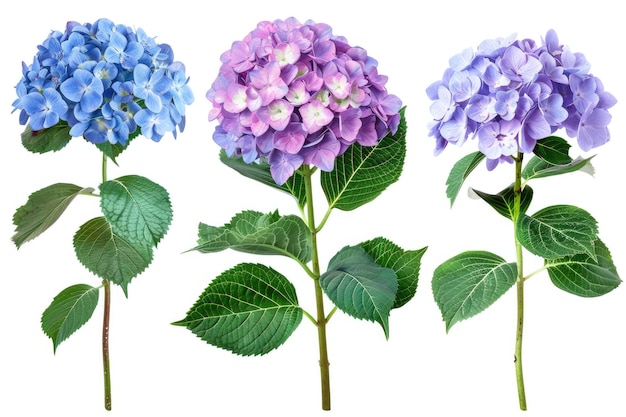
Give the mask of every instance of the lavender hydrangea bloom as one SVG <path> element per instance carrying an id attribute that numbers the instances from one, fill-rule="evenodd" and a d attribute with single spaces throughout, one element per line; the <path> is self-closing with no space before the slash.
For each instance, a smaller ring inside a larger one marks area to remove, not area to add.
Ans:
<path id="1" fill-rule="evenodd" d="M 615 97 L 605 91 L 600 80 L 589 72 L 590 66 L 582 54 L 571 52 L 568 47 L 561 45 L 554 30 L 549 30 L 541 46 L 528 39 L 516 40 L 514 36 L 502 39 L 484 41 L 475 52 L 468 49 L 453 57 L 441 80 L 430 85 L 425 92 L 433 102 L 430 109 L 433 120 L 429 125 L 429 135 L 435 138 L 435 154 L 440 153 L 450 143 L 461 145 L 469 138 L 477 138 L 479 150 L 486 156 L 488 169 L 492 170 L 501 162 L 509 163 L 518 152 L 529 153 L 533 151 L 537 141 L 549 136 L 560 129 L 564 129 L 567 135 L 576 139 L 582 151 L 588 151 L 607 142 L 610 138 L 607 126 L 611 119 L 608 109 L 616 103 Z"/>
<path id="2" fill-rule="evenodd" d="M 107 19 L 100 19 L 92 24 L 80 24 L 76 22 L 68 22 L 64 32 L 53 31 L 39 47 L 31 65 L 23 64 L 22 78 L 16 86 L 17 98 L 13 103 L 14 110 L 20 110 L 20 124 L 25 125 L 29 123 L 32 130 L 37 131 L 62 124 L 69 126 L 70 137 L 82 137 L 95 144 L 107 142 L 125 145 L 131 135 L 141 134 L 157 142 L 165 133 L 172 132 L 175 138 L 178 131 L 183 131 L 185 123 L 185 105 L 191 104 L 194 99 L 183 64 L 174 61 L 172 49 L 166 44 L 158 44 L 140 29 L 135 32 L 129 27 L 117 24 Z"/>
<path id="3" fill-rule="evenodd" d="M 372 146 L 389 133 L 396 133 L 400 119 L 399 111 L 403 105 L 399 98 L 388 93 L 385 87 L 388 77 L 378 74 L 377 62 L 369 56 L 363 48 L 350 46 L 343 37 L 335 36 L 328 25 L 308 21 L 303 24 L 294 18 L 262 22 L 241 41 L 236 41 L 221 57 L 222 66 L 206 96 L 213 106 L 208 118 L 219 122 L 212 139 L 231 156 L 240 156 L 247 163 L 263 160 L 268 162 L 273 179 L 280 185 L 286 182 L 302 164 L 309 164 L 325 171 L 333 171 L 335 159 L 354 143 L 364 146 Z"/>

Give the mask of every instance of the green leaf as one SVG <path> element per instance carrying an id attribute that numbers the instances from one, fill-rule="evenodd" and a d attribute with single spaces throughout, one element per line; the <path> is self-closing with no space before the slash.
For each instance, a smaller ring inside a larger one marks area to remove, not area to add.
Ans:
<path id="1" fill-rule="evenodd" d="M 204 253 L 217 252 L 230 248 L 242 252 L 263 255 L 284 255 L 306 263 L 312 259 L 312 236 L 308 226 L 296 215 L 280 216 L 277 211 L 267 214 L 254 211 L 245 211 L 234 216 L 229 223 L 221 227 L 210 226 L 200 223 L 198 245 L 193 249 Z"/>
<path id="2" fill-rule="evenodd" d="M 111 159 L 113 162 L 117 164 L 116 159 L 123 151 L 127 149 L 132 139 L 136 138 L 140 134 L 140 130 L 138 127 L 134 132 L 130 134 L 127 140 L 125 146 L 120 143 L 112 144 L 111 142 L 107 141 L 96 145 L 96 147 L 102 151 L 104 155 Z"/>
<path id="3" fill-rule="evenodd" d="M 474 192 L 482 199 L 486 202 L 500 214 L 508 219 L 512 219 L 514 215 L 514 200 L 515 196 L 514 191 L 514 185 L 512 185 L 495 195 L 489 194 L 473 189 L 471 190 Z M 533 196 L 533 191 L 528 185 L 522 189 L 521 195 L 520 208 L 521 213 L 525 213 L 531 203 Z"/>
<path id="4" fill-rule="evenodd" d="M 320 285 L 326 294 L 338 308 L 355 318 L 378 322 L 383 328 L 386 338 L 389 338 L 389 325 L 388 320 L 390 312 L 394 305 L 398 288 L 398 278 L 392 269 L 379 266 L 361 246 L 347 246 L 342 249 L 330 260 L 327 271 L 320 278 Z"/>
<path id="5" fill-rule="evenodd" d="M 184 326 L 207 343 L 240 355 L 263 355 L 282 345 L 299 325 L 303 314 L 298 302 L 294 286 L 281 274 L 269 267 L 258 264 L 243 263 L 227 271 L 212 281 L 189 311 L 184 319 L 172 324 Z"/>
<path id="6" fill-rule="evenodd" d="M 432 288 L 435 300 L 439 307 L 446 325 L 446 333 L 455 323 L 469 318 L 483 311 L 491 305 L 516 283 L 517 277 L 517 263 L 506 263 L 504 259 L 494 254 L 483 251 L 467 251 L 447 260 L 434 270 L 432 282 Z"/>
<path id="7" fill-rule="evenodd" d="M 470 174 L 486 156 L 482 152 L 477 151 L 462 158 L 454 165 L 449 175 L 446 183 L 447 187 L 446 192 L 447 196 L 450 200 L 451 207 L 453 205 L 463 183 Z"/>
<path id="8" fill-rule="evenodd" d="M 569 150 L 571 146 L 565 139 L 554 136 L 550 136 L 537 141 L 533 153 L 547 163 L 555 165 L 565 165 L 571 163 L 572 159 L 569 155 Z"/>
<path id="9" fill-rule="evenodd" d="M 105 182 L 100 185 L 101 199 L 101 208 L 105 217 L 112 227 L 115 234 L 122 237 L 129 242 L 138 244 L 156 246 L 166 233 L 172 220 L 172 210 L 168 192 L 164 188 L 144 177 L 133 175 L 129 175 Z"/>
<path id="10" fill-rule="evenodd" d="M 558 258 L 565 256 L 570 256 L 582 253 L 595 257 L 594 242 L 597 238 L 598 230 L 596 220 L 586 211 L 575 206 L 565 205 L 557 205 L 544 208 L 531 216 L 525 215 L 520 216 L 516 230 L 516 236 L 519 242 L 532 253 L 547 259 Z"/>
<path id="11" fill-rule="evenodd" d="M 271 176 L 269 163 L 262 161 L 249 164 L 244 162 L 241 157 L 228 157 L 225 151 L 222 148 L 219 155 L 220 161 L 240 174 L 246 177 L 254 180 L 292 195 L 296 200 L 299 207 L 302 208 L 306 203 L 306 193 L 304 180 L 301 175 L 296 174 L 291 177 L 280 187 Z"/>
<path id="12" fill-rule="evenodd" d="M 53 340 L 53 348 L 55 352 L 58 346 L 72 334 L 85 324 L 91 317 L 97 305 L 99 296 L 99 289 L 85 284 L 76 284 L 65 289 L 57 295 L 49 306 L 43 313 L 41 319 L 42 331 Z"/>
<path id="13" fill-rule="evenodd" d="M 603 295 L 611 291 L 619 286 L 621 282 L 609 251 L 603 242 L 598 239 L 594 243 L 595 252 L 593 257 L 586 254 L 581 254 L 565 258 L 546 260 L 546 267 L 550 278 L 555 286 L 567 292 L 583 297 L 594 297 Z"/>
<path id="14" fill-rule="evenodd" d="M 38 131 L 32 131 L 29 124 L 25 129 L 21 136 L 23 146 L 29 151 L 35 153 L 44 153 L 52 151 L 58 151 L 67 145 L 72 138 L 70 134 L 70 127 L 65 123 L 60 123 L 49 128 Z"/>
<path id="15" fill-rule="evenodd" d="M 26 242 L 33 239 L 38 236 L 54 224 L 77 195 L 82 194 L 89 194 L 93 192 L 93 188 L 82 188 L 76 185 L 63 183 L 57 183 L 30 194 L 26 204 L 18 208 L 14 214 L 13 218 L 13 222 L 16 226 L 16 232 L 12 238 L 18 248 Z"/>
<path id="16" fill-rule="evenodd" d="M 414 297 L 417 288 L 422 257 L 426 251 L 427 247 L 417 250 L 404 250 L 392 242 L 382 237 L 378 237 L 371 240 L 364 242 L 359 245 L 372 257 L 375 263 L 383 267 L 392 269 L 396 274 L 398 283 L 398 287 L 393 308 L 398 308 L 404 305 Z"/>
<path id="17" fill-rule="evenodd" d="M 564 174 L 581 170 L 590 174 L 593 175 L 593 168 L 590 162 L 593 156 L 585 159 L 579 157 L 564 165 L 554 165 L 538 157 L 534 157 L 527 163 L 522 172 L 522 177 L 528 180 L 536 178 L 542 178 Z"/>
<path id="18" fill-rule="evenodd" d="M 331 209 L 336 208 L 346 211 L 355 209 L 375 199 L 389 186 L 398 180 L 403 168 L 406 151 L 406 122 L 403 108 L 400 113 L 401 117 L 400 123 L 395 135 L 388 134 L 374 146 L 362 146 L 357 143 L 350 145 L 346 151 L 336 159 L 334 169 L 330 172 L 322 171 L 321 176 L 321 184 Z"/>
<path id="19" fill-rule="evenodd" d="M 121 286 L 127 296 L 127 286 L 133 278 L 146 269 L 151 262 L 153 255 L 151 246 L 128 241 L 114 233 L 110 225 L 104 217 L 98 217 L 90 220 L 80 227 L 74 237 L 74 247 L 78 260 L 89 270 L 100 277 Z"/>

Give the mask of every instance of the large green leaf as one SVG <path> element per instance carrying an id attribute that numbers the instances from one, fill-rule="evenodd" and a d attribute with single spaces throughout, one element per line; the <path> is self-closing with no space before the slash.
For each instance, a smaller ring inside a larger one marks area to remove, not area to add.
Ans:
<path id="1" fill-rule="evenodd" d="M 296 173 L 286 181 L 283 185 L 279 186 L 271 176 L 269 164 L 265 161 L 261 161 L 249 164 L 244 162 L 241 157 L 228 157 L 225 151 L 222 148 L 219 155 L 220 161 L 240 174 L 248 178 L 252 179 L 269 186 L 290 194 L 295 198 L 299 207 L 304 207 L 306 200 L 306 195 L 305 184 L 302 176 Z"/>
<path id="2" fill-rule="evenodd" d="M 357 143 L 350 145 L 346 151 L 335 160 L 335 165 L 333 171 L 321 173 L 321 184 L 330 208 L 337 208 L 341 210 L 348 211 L 355 209 L 375 199 L 389 186 L 398 180 L 403 168 L 406 151 L 406 122 L 403 108 L 400 113 L 401 117 L 400 123 L 395 135 L 388 134 L 374 146 L 362 146 Z"/>
<path id="3" fill-rule="evenodd" d="M 434 270 L 432 282 L 432 288 L 435 300 L 439 307 L 448 332 L 455 323 L 469 318 L 483 311 L 491 305 L 516 283 L 517 277 L 517 263 L 506 263 L 504 259 L 492 253 L 483 251 L 467 251 L 447 260 Z"/>
<path id="4" fill-rule="evenodd" d="M 471 173 L 486 156 L 482 153 L 478 151 L 465 156 L 455 163 L 447 179 L 446 183 L 447 187 L 446 192 L 447 196 L 450 200 L 450 205 L 453 205 L 462 185 L 466 179 Z"/>
<path id="5" fill-rule="evenodd" d="M 271 268 L 258 264 L 243 263 L 225 272 L 210 283 L 183 319 L 172 324 L 184 326 L 207 343 L 240 355 L 263 355 L 283 344 L 298 326 L 302 318 L 302 310 L 298 304 L 295 288 L 284 276 Z"/>
<path id="6" fill-rule="evenodd" d="M 578 157 L 567 164 L 561 165 L 555 165 L 544 160 L 538 157 L 534 156 L 525 166 L 522 172 L 522 177 L 528 180 L 536 178 L 542 178 L 564 174 L 581 170 L 582 171 L 593 175 L 593 168 L 590 162 L 593 157 L 585 158 Z"/>
<path id="7" fill-rule="evenodd" d="M 514 215 L 514 200 L 515 196 L 513 184 L 496 195 L 489 194 L 473 189 L 471 190 L 474 192 L 482 199 L 486 202 L 500 214 L 508 219 L 512 219 Z M 533 191 L 528 185 L 522 189 L 520 200 L 520 212 L 525 213 L 531 203 L 533 196 Z"/>
<path id="8" fill-rule="evenodd" d="M 49 128 L 38 131 L 32 131 L 29 124 L 25 129 L 21 136 L 23 146 L 29 151 L 35 153 L 43 153 L 60 150 L 67 145 L 72 138 L 70 134 L 70 127 L 65 123 L 60 123 Z"/>
<path id="9" fill-rule="evenodd" d="M 249 210 L 235 215 L 228 224 L 221 227 L 210 226 L 202 223 L 199 225 L 198 244 L 194 249 L 205 253 L 216 252 L 230 248 L 239 251 L 248 253 L 270 255 L 283 255 L 291 257 L 305 263 L 311 260 L 312 254 L 312 239 L 311 232 L 302 219 L 295 215 L 280 216 L 277 211 L 267 214 Z"/>
<path id="10" fill-rule="evenodd" d="M 42 331 L 53 340 L 53 348 L 55 352 L 58 346 L 90 319 L 97 305 L 99 296 L 99 288 L 93 287 L 86 284 L 76 284 L 65 289 L 57 295 L 49 306 L 43 313 L 41 319 Z"/>
<path id="11" fill-rule="evenodd" d="M 595 258 L 595 251 L 593 242 L 597 239 L 598 230 L 596 220 L 586 211 L 575 206 L 567 205 L 557 205 L 545 208 L 537 212 L 533 216 L 524 215 L 519 218 L 516 230 L 516 236 L 519 242 L 533 254 L 549 259 L 585 253 Z"/>
<path id="12" fill-rule="evenodd" d="M 572 162 L 572 159 L 569 155 L 569 150 L 571 146 L 565 139 L 555 136 L 549 136 L 536 142 L 535 148 L 533 149 L 533 153 L 546 162 L 555 165 L 566 165 Z"/>
<path id="13" fill-rule="evenodd" d="M 168 192 L 161 186 L 144 177 L 135 175 L 131 175 L 104 182 L 100 185 L 101 199 L 101 208 L 105 217 L 112 227 L 115 234 L 122 237 L 129 242 L 144 245 L 156 246 L 167 231 L 172 220 L 172 210 Z"/>
<path id="14" fill-rule="evenodd" d="M 390 312 L 394 305 L 398 288 L 398 279 L 395 272 L 390 268 L 383 267 L 376 263 L 368 253 L 360 246 L 347 246 L 342 249 L 330 260 L 327 271 L 320 278 L 320 284 L 325 293 L 338 308 L 355 318 L 378 322 L 383 328 L 386 337 L 389 338 L 389 325 L 388 320 Z"/>
<path id="15" fill-rule="evenodd" d="M 378 237 L 371 240 L 364 242 L 359 245 L 373 258 L 374 262 L 383 267 L 392 269 L 395 273 L 397 277 L 398 287 L 393 308 L 398 308 L 404 305 L 413 298 L 417 289 L 422 256 L 426 253 L 427 247 L 417 250 L 405 250 L 383 237 Z"/>
<path id="16" fill-rule="evenodd" d="M 587 254 L 581 254 L 569 257 L 547 260 L 546 267 L 550 278 L 554 285 L 567 292 L 584 297 L 594 297 L 603 295 L 611 291 L 619 286 L 621 282 L 609 251 L 602 241 L 597 240 L 594 242 L 595 256 L 592 257 Z"/>
<path id="17" fill-rule="evenodd" d="M 18 208 L 14 214 L 13 218 L 13 222 L 16 226 L 16 232 L 12 238 L 18 249 L 24 243 L 37 237 L 51 226 L 62 214 L 77 195 L 82 194 L 89 194 L 93 192 L 93 188 L 82 188 L 76 185 L 63 183 L 57 183 L 30 194 L 26 204 Z"/>
<path id="18" fill-rule="evenodd" d="M 132 279 L 147 268 L 151 262 L 153 255 L 151 246 L 146 244 L 140 244 L 136 242 L 129 242 L 115 233 L 104 217 L 98 217 L 90 220 L 80 227 L 74 237 L 74 247 L 78 259 L 86 268 L 98 276 L 121 286 L 126 294 L 128 285 Z"/>

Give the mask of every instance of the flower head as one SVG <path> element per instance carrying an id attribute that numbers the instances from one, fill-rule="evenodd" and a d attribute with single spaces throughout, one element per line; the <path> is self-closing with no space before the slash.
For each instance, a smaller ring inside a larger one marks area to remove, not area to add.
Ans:
<path id="1" fill-rule="evenodd" d="M 436 139 L 435 154 L 439 153 L 450 143 L 461 145 L 469 138 L 478 138 L 478 149 L 486 156 L 488 169 L 493 169 L 501 162 L 510 162 L 517 152 L 528 153 L 533 151 L 537 142 L 563 128 L 569 137 L 576 138 L 581 149 L 587 151 L 606 143 L 610 137 L 607 126 L 611 118 L 608 109 L 616 103 L 616 99 L 604 89 L 600 80 L 589 72 L 589 64 L 582 54 L 574 54 L 566 47 L 560 44 L 554 30 L 549 30 L 541 46 L 530 40 L 515 40 L 515 36 L 482 42 L 475 52 L 468 48 L 450 60 L 450 65 L 441 80 L 428 87 L 427 93 L 432 102 L 430 109 L 433 120 L 429 125 L 429 135 Z"/>
<path id="2" fill-rule="evenodd" d="M 124 25 L 117 25 L 107 19 L 100 19 L 92 24 L 80 24 L 76 22 L 68 22 L 64 32 L 53 31 L 39 47 L 31 65 L 23 64 L 22 78 L 16 86 L 18 98 L 13 102 L 14 110 L 20 110 L 20 124 L 24 125 L 28 123 L 34 132 L 63 123 L 69 125 L 71 137 L 83 136 L 87 140 L 96 144 L 105 142 L 126 144 L 130 135 L 139 133 L 158 142 L 165 133 L 172 132 L 176 137 L 176 130 L 184 130 L 185 116 L 185 107 L 194 101 L 193 95 L 187 84 L 184 64 L 174 61 L 172 49 L 166 44 L 158 44 L 141 29 L 135 31 Z"/>
<path id="3" fill-rule="evenodd" d="M 231 49 L 221 55 L 222 67 L 206 96 L 214 106 L 209 115 L 209 120 L 217 120 L 219 124 L 213 136 L 214 141 L 231 156 L 241 156 L 247 164 L 262 158 L 270 164 L 270 171 L 277 184 L 283 184 L 303 164 L 311 164 L 325 171 L 334 169 L 334 160 L 355 142 L 363 146 L 372 146 L 389 133 L 395 133 L 398 127 L 402 103 L 399 98 L 388 93 L 385 87 L 388 77 L 378 74 L 377 63 L 362 48 L 350 46 L 345 39 L 334 35 L 328 25 L 308 21 L 303 24 L 293 18 L 271 22 L 262 22 L 242 40 L 233 42 Z"/>

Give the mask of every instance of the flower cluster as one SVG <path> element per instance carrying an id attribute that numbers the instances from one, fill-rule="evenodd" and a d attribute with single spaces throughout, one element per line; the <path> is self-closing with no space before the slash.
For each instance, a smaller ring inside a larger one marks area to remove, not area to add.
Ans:
<path id="1" fill-rule="evenodd" d="M 484 41 L 475 51 L 468 49 L 452 58 L 442 80 L 434 83 L 428 87 L 427 94 L 433 102 L 430 109 L 434 119 L 429 126 L 429 135 L 436 138 L 435 154 L 440 153 L 450 142 L 461 146 L 468 137 L 478 138 L 478 148 L 487 157 L 487 167 L 491 170 L 501 162 L 510 162 L 518 152 L 529 153 L 533 151 L 536 142 L 563 128 L 569 137 L 576 138 L 581 149 L 586 151 L 606 143 L 610 138 L 607 126 L 611 118 L 607 110 L 617 102 L 613 95 L 605 91 L 600 80 L 589 72 L 590 65 L 582 54 L 572 52 L 568 47 L 561 45 L 555 32 L 550 29 L 540 46 L 530 39 L 516 40 L 514 35 L 508 38 Z"/>
<path id="2" fill-rule="evenodd" d="M 70 125 L 70 137 L 82 137 L 96 144 L 107 142 L 125 145 L 129 137 L 139 128 L 142 135 L 157 142 L 169 131 L 175 136 L 177 127 L 182 131 L 185 123 L 185 105 L 193 103 L 193 94 L 189 87 L 184 65 L 174 60 L 172 48 L 166 44 L 158 44 L 141 29 L 134 31 L 127 26 L 116 24 L 106 19 L 100 19 L 92 24 L 80 24 L 76 22 L 68 22 L 64 32 L 52 31 L 46 40 L 40 45 L 31 65 L 23 64 L 23 76 L 16 88 L 18 99 L 13 102 L 14 109 L 20 109 L 20 123 L 24 125 L 28 123 L 34 132 L 64 124 Z"/>
<path id="3" fill-rule="evenodd" d="M 333 170 L 335 158 L 355 142 L 365 146 L 373 146 L 389 132 L 395 133 L 400 119 L 399 111 L 402 105 L 400 98 L 387 93 L 385 86 L 388 77 L 378 74 L 377 61 L 368 56 L 363 48 L 350 46 L 344 38 L 333 35 L 330 26 L 308 21 L 303 25 L 294 18 L 262 22 L 241 41 L 233 42 L 231 49 L 222 54 L 219 74 L 206 95 L 213 105 L 208 120 L 219 120 L 212 139 L 230 155 L 241 156 L 247 164 L 262 159 L 269 163 L 272 176 L 278 185 L 283 184 L 303 164 L 310 164 L 326 171 Z"/>

